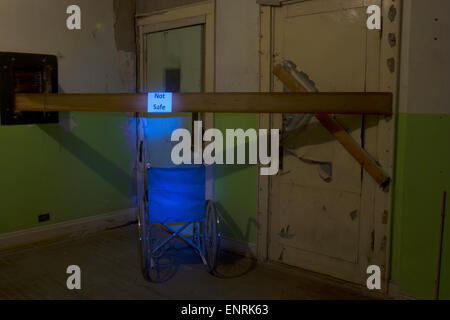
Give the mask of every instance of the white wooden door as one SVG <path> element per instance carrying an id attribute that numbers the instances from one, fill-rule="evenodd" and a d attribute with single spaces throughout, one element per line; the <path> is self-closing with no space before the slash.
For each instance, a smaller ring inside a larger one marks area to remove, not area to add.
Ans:
<path id="1" fill-rule="evenodd" d="M 269 259 L 358 283 L 365 283 L 367 276 L 366 271 L 371 243 L 370 228 L 373 213 L 362 205 L 362 168 L 314 118 L 305 128 L 293 135 L 282 146 L 283 155 L 282 169 L 278 175 L 271 178 L 270 199 Z M 273 63 L 289 60 L 314 81 L 318 90 L 324 92 L 365 91 L 370 83 L 376 83 L 379 54 L 379 32 L 368 30 L 366 26 L 367 14 L 367 1 L 341 0 L 311 0 L 299 2 L 290 2 L 274 10 L 273 23 Z M 337 120 L 347 129 L 358 143 L 364 144 L 363 116 L 336 116 Z M 275 115 L 271 120 L 274 127 L 282 128 L 283 119 L 282 115 Z M 274 91 L 283 91 L 284 87 L 278 79 L 274 79 L 273 86 Z"/>

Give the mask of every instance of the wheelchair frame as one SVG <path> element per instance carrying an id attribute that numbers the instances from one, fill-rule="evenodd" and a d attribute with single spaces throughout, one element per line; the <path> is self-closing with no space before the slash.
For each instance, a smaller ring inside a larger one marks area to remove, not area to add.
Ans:
<path id="1" fill-rule="evenodd" d="M 145 172 L 145 189 L 144 196 L 140 203 L 138 210 L 138 231 L 141 262 L 141 268 L 144 278 L 152 282 L 162 282 L 159 268 L 160 268 L 158 261 L 163 256 L 167 246 L 172 239 L 179 238 L 197 251 L 201 258 L 203 263 L 207 268 L 208 272 L 214 274 L 216 266 L 220 239 L 221 236 L 217 229 L 219 222 L 216 212 L 216 207 L 213 201 L 209 200 L 205 200 L 205 221 L 195 221 L 185 222 L 178 230 L 166 223 L 153 223 L 149 221 L 148 208 L 148 176 L 147 171 L 152 168 L 147 164 Z M 152 229 L 156 225 L 160 225 L 162 229 L 171 235 L 159 243 L 157 239 L 153 237 Z M 180 233 L 193 224 L 193 229 L 192 240 Z"/>

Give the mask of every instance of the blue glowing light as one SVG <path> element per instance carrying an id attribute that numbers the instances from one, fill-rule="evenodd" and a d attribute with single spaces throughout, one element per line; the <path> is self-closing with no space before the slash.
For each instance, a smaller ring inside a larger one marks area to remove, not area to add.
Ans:
<path id="1" fill-rule="evenodd" d="M 172 93 L 170 92 L 149 92 L 148 95 L 148 112 L 151 113 L 171 113 L 172 111 Z"/>
<path id="2" fill-rule="evenodd" d="M 203 221 L 205 218 L 205 208 L 206 204 L 205 197 L 205 166 L 189 166 L 191 167 L 163 168 L 155 168 L 153 167 L 148 169 L 148 200 L 149 219 L 150 223 L 174 223 Z"/>

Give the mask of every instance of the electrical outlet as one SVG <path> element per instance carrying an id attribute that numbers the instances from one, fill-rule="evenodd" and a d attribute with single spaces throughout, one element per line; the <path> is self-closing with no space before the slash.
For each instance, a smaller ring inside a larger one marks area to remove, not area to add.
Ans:
<path id="1" fill-rule="evenodd" d="M 38 216 L 38 220 L 41 224 L 41 222 L 45 222 L 50 220 L 50 213 L 45 213 L 47 214 L 42 214 Z"/>

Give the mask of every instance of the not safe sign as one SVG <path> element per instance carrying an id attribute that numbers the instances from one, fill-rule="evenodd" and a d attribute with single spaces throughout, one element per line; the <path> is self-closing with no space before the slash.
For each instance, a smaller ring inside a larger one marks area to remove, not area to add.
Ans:
<path id="1" fill-rule="evenodd" d="M 148 93 L 148 112 L 151 113 L 168 113 L 172 112 L 172 93 L 170 92 L 150 92 L 152 93 Z"/>

